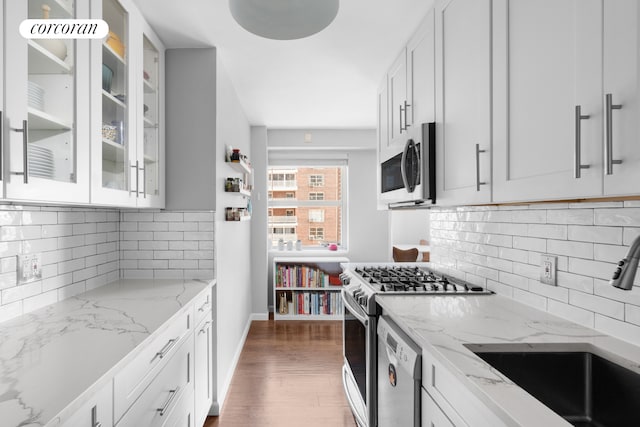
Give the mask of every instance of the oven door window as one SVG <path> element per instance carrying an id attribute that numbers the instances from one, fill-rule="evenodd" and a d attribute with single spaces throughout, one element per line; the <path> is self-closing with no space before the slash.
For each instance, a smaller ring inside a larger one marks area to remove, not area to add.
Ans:
<path id="1" fill-rule="evenodd" d="M 363 400 L 366 404 L 366 379 L 367 375 L 366 370 L 366 346 L 367 338 L 366 327 L 353 315 L 345 305 L 344 322 L 344 355 L 357 384 Z"/>

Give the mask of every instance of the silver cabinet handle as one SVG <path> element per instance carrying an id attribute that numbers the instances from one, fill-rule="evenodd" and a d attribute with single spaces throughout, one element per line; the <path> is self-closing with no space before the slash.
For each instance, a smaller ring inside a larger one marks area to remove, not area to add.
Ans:
<path id="1" fill-rule="evenodd" d="M 130 167 L 134 169 L 135 169 L 135 183 L 136 181 L 135 187 L 135 191 L 136 197 L 138 197 L 139 191 L 139 183 L 138 179 L 139 165 L 139 161 L 136 160 L 135 165 L 131 165 Z M 129 193 L 130 194 L 134 191 L 130 190 Z"/>
<path id="2" fill-rule="evenodd" d="M 16 132 L 21 132 L 23 135 L 23 172 L 12 172 L 13 175 L 22 175 L 24 184 L 28 184 L 28 120 L 22 120 L 22 129 L 12 129 Z"/>
<path id="3" fill-rule="evenodd" d="M 613 175 L 613 164 L 622 164 L 622 160 L 613 160 L 613 130 L 612 126 L 613 116 L 613 110 L 617 110 L 622 108 L 622 104 L 613 104 L 611 92 L 605 96 L 606 109 L 605 107 L 605 128 L 606 126 L 605 135 L 606 135 L 605 142 L 605 175 Z"/>
<path id="4" fill-rule="evenodd" d="M 574 177 L 577 179 L 581 178 L 581 170 L 590 168 L 590 165 L 585 165 L 581 164 L 581 121 L 585 120 L 590 118 L 590 115 L 583 115 L 581 112 L 581 106 L 576 104 L 575 109 L 575 140 L 574 163 Z"/>
<path id="5" fill-rule="evenodd" d="M 199 312 L 204 312 L 207 306 L 208 307 L 210 305 L 209 301 L 207 301 L 199 308 L 198 309 Z"/>
<path id="6" fill-rule="evenodd" d="M 170 339 L 160 351 L 156 353 L 150 363 L 151 363 L 157 358 L 158 358 L 162 359 L 178 341 L 178 338 L 173 338 L 175 339 Z"/>
<path id="7" fill-rule="evenodd" d="M 405 132 L 409 126 L 410 128 L 410 126 L 407 119 L 408 107 L 411 107 L 411 105 L 407 103 L 406 99 L 404 102 L 404 124 L 405 122 L 404 128 Z"/>
<path id="8" fill-rule="evenodd" d="M 142 167 L 138 169 L 143 172 L 143 197 L 146 198 L 146 168 Z M 137 161 L 136 163 L 138 163 Z"/>
<path id="9" fill-rule="evenodd" d="M 476 191 L 480 192 L 480 186 L 482 185 L 486 185 L 486 182 L 481 182 L 480 179 L 480 153 L 484 153 L 487 151 L 485 150 L 480 148 L 479 144 L 476 144 L 475 147 L 476 172 Z"/>
<path id="10" fill-rule="evenodd" d="M 169 391 L 170 396 L 169 397 L 165 403 L 162 408 L 157 408 L 156 411 L 159 412 L 159 415 L 162 416 L 167 412 L 171 404 L 177 395 L 179 391 L 180 387 L 176 387 L 176 389 L 172 390 Z"/>
<path id="11" fill-rule="evenodd" d="M 94 406 L 91 410 L 91 427 L 102 427 L 102 426 L 101 422 L 98 421 L 97 412 L 97 406 Z"/>
<path id="12" fill-rule="evenodd" d="M 404 128 L 402 124 L 402 120 L 404 109 L 403 110 L 403 105 L 400 105 L 399 108 L 399 127 L 400 133 L 401 135 L 404 129 Z"/>
<path id="13" fill-rule="evenodd" d="M 209 321 L 207 321 L 200 330 L 199 329 L 198 335 L 202 333 L 205 333 L 207 329 L 211 322 Z"/>

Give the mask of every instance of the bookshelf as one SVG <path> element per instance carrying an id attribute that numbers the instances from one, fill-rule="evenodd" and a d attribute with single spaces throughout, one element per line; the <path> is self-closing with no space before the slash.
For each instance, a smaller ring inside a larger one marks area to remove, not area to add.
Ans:
<path id="1" fill-rule="evenodd" d="M 342 272 L 341 263 L 350 262 L 346 257 L 275 257 L 273 261 L 274 320 L 341 320 L 343 316 L 343 306 L 340 292 L 342 288 L 339 277 Z"/>

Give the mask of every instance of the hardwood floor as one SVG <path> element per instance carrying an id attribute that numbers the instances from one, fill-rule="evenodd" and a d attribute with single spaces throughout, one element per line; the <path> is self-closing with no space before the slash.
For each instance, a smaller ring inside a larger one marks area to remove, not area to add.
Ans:
<path id="1" fill-rule="evenodd" d="M 290 427 L 352 427 L 356 426 L 344 394 L 341 377 L 342 355 L 342 325 L 340 321 L 253 321 L 220 416 L 208 418 L 204 427 L 244 427 L 267 426 Z"/>

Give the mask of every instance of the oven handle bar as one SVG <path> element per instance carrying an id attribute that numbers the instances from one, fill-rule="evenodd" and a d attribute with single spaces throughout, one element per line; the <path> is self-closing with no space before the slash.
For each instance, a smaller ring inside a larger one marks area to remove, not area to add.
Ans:
<path id="1" fill-rule="evenodd" d="M 351 295 L 349 295 L 344 289 L 341 291 L 344 304 L 358 321 L 364 325 L 365 327 L 368 326 L 368 318 L 362 309 L 355 301 Z"/>
<path id="2" fill-rule="evenodd" d="M 347 378 L 348 372 L 346 366 L 343 366 L 342 370 L 343 378 L 343 386 L 349 405 L 352 410 L 352 413 L 356 419 L 359 427 L 360 426 L 366 427 L 368 425 L 362 418 L 356 409 L 355 403 L 353 401 L 348 389 L 347 384 Z"/>

